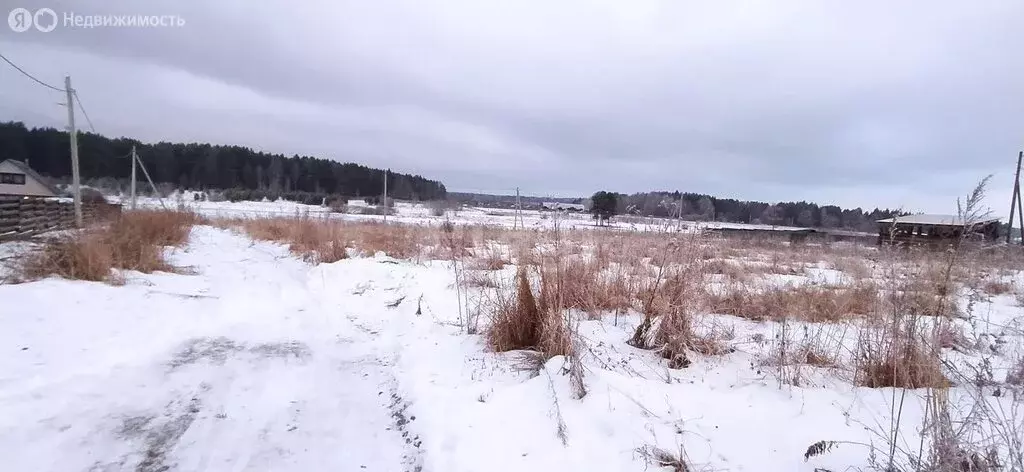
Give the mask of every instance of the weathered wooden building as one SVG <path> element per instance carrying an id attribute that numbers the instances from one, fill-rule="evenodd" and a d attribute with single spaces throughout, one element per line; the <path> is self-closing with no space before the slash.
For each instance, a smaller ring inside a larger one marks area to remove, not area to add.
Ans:
<path id="1" fill-rule="evenodd" d="M 998 218 L 985 218 L 966 224 L 959 216 L 945 215 L 936 215 L 918 214 L 878 220 L 878 244 L 929 244 L 938 245 L 955 242 L 966 234 L 967 239 L 973 241 L 993 242 L 998 239 L 1000 230 Z"/>

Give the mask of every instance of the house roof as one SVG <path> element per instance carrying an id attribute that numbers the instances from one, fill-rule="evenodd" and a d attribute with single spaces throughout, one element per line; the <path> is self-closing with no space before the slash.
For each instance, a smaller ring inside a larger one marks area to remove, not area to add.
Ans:
<path id="1" fill-rule="evenodd" d="M 884 224 L 911 224 L 940 226 L 964 226 L 964 220 L 958 216 L 952 215 L 924 214 L 909 215 L 892 218 L 877 220 L 877 223 Z M 987 217 L 982 217 L 972 223 L 975 224 L 987 224 L 992 222 L 999 221 L 999 218 Z"/>
<path id="2" fill-rule="evenodd" d="M 586 207 L 582 204 L 566 203 L 558 202 L 542 202 L 542 206 L 547 208 L 554 209 L 573 209 L 582 210 Z"/>
<path id="3" fill-rule="evenodd" d="M 13 159 L 6 159 L 0 163 L 1 164 L 7 162 L 12 164 L 25 174 L 38 182 L 52 192 L 55 196 L 60 195 L 60 191 L 45 178 L 29 167 L 25 162 Z"/>

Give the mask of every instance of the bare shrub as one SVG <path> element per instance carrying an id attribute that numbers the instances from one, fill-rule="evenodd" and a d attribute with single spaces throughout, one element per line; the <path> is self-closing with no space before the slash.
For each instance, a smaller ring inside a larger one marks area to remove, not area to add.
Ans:
<path id="1" fill-rule="evenodd" d="M 439 217 L 443 217 L 448 210 L 454 210 L 458 208 L 459 204 L 456 202 L 444 200 L 434 200 L 426 203 L 431 216 Z"/>
<path id="2" fill-rule="evenodd" d="M 348 202 L 346 198 L 340 197 L 335 197 L 328 200 L 327 205 L 331 212 L 338 213 L 348 213 Z"/>

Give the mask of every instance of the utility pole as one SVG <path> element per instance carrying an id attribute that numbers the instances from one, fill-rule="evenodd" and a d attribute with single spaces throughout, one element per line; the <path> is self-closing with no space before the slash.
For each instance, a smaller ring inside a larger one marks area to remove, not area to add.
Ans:
<path id="1" fill-rule="evenodd" d="M 160 195 L 160 190 L 157 189 L 157 184 L 152 182 L 154 181 L 150 176 L 150 172 L 145 171 L 145 164 L 142 164 L 142 160 L 137 158 L 139 157 L 135 155 L 131 155 L 138 163 L 138 167 L 142 167 L 142 175 L 144 175 L 146 180 L 150 181 L 150 188 L 153 188 L 153 194 L 157 196 L 158 199 L 160 199 L 160 207 L 167 211 L 167 205 L 164 205 L 164 196 Z"/>
<path id="2" fill-rule="evenodd" d="M 388 169 L 385 170 L 383 188 L 384 196 L 383 200 L 384 210 L 383 214 L 385 224 L 387 221 L 387 215 L 389 211 L 387 198 L 387 185 Z"/>
<path id="3" fill-rule="evenodd" d="M 516 189 L 516 210 L 514 216 L 514 225 L 513 229 L 517 229 L 518 222 L 520 217 L 521 208 L 520 197 L 520 191 L 518 186 Z"/>
<path id="4" fill-rule="evenodd" d="M 1011 240 L 1011 233 L 1013 229 L 1015 213 L 1015 211 L 1019 212 L 1022 211 L 1020 207 L 1021 205 L 1020 182 L 1019 183 L 1022 160 L 1024 157 L 1024 151 L 1019 152 L 1013 188 L 1013 193 L 1011 197 L 1011 207 L 1009 219 L 1009 225 L 1006 237 L 1006 243 L 1009 244 Z M 1021 217 L 1022 235 L 1022 244 L 1024 244 L 1024 216 Z"/>
<path id="5" fill-rule="evenodd" d="M 70 147 L 72 163 L 72 184 L 74 200 L 74 210 L 76 227 L 83 227 L 82 207 L 80 187 L 79 160 L 78 152 L 77 135 L 74 118 L 74 90 L 72 89 L 70 76 L 65 76 L 65 87 L 67 104 L 68 122 L 68 128 L 70 139 Z"/>
<path id="6" fill-rule="evenodd" d="M 131 209 L 134 210 L 136 209 L 136 173 L 137 159 L 136 148 L 133 144 L 131 154 L 132 165 L 131 172 Z"/>

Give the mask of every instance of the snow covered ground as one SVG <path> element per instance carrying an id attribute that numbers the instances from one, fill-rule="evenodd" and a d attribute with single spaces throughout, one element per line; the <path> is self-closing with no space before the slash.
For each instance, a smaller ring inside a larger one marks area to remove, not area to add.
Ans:
<path id="1" fill-rule="evenodd" d="M 490 353 L 480 335 L 468 334 L 460 324 L 454 274 L 447 261 L 397 261 L 382 254 L 313 266 L 293 257 L 282 245 L 254 241 L 234 231 L 202 226 L 194 228 L 188 245 L 169 256 L 174 265 L 191 269 L 185 274 L 126 274 L 126 286 L 52 279 L 0 288 L 0 448 L 5 470 L 60 471 L 314 471 L 634 471 L 655 470 L 638 451 L 652 446 L 684 455 L 701 470 L 756 471 L 835 471 L 868 466 L 868 448 L 843 444 L 824 456 L 803 459 L 808 445 L 824 439 L 881 445 L 878 433 L 888 427 L 894 390 L 860 388 L 825 368 L 806 367 L 801 386 L 783 385 L 762 357 L 777 325 L 724 316 L 708 316 L 714 325 L 731 333 L 732 354 L 696 358 L 688 369 L 670 370 L 663 358 L 625 344 L 640 318 L 630 314 L 580 323 L 587 396 L 575 399 L 561 356 L 549 360 L 535 377 L 521 369 L 517 353 Z M 978 338 L 1023 321 L 1011 295 L 976 303 Z M 315 207 L 254 202 L 235 204 L 194 202 L 198 212 L 221 216 L 269 216 L 271 211 L 304 212 Z M 923 396 L 912 391 L 901 414 L 912 445 L 924 411 Z M 814 268 L 803 275 L 770 275 L 787 283 L 834 283 L 840 275 L 832 269 Z M 462 210 L 459 217 L 476 224 L 486 223 L 489 210 Z M 435 218 L 399 206 L 399 219 L 423 223 Z M 966 389 L 952 389 L 953 404 L 970 402 Z M 4 244 L 0 254 L 14 254 L 26 248 Z M 1006 364 L 995 365 L 1005 378 Z M 992 401 L 1010 404 L 1007 395 Z"/>
<path id="2" fill-rule="evenodd" d="M 456 210 L 446 210 L 444 216 L 433 216 L 428 203 L 395 202 L 395 214 L 387 217 L 388 221 L 421 225 L 439 225 L 447 219 L 455 224 L 485 225 L 511 228 L 515 227 L 537 229 L 551 228 L 556 218 L 563 229 L 596 229 L 594 221 L 588 213 L 562 212 L 555 218 L 555 212 L 532 210 L 523 210 L 520 221 L 515 220 L 515 210 L 488 208 L 466 207 Z M 185 207 L 205 216 L 254 218 L 259 217 L 291 217 L 304 215 L 360 221 L 382 221 L 383 217 L 379 215 L 362 215 L 351 211 L 345 214 L 332 213 L 329 208 L 319 205 L 310 205 L 283 200 L 269 201 L 212 202 L 195 200 L 192 192 L 180 193 L 164 199 L 163 204 L 168 208 Z M 600 229 L 643 231 L 663 231 L 677 226 L 679 222 L 652 218 L 639 218 L 637 223 L 614 221 Z M 161 203 L 158 199 L 149 197 L 138 197 L 138 206 L 145 208 L 161 208 Z M 367 205 L 362 200 L 351 200 L 349 204 L 350 210 Z M 126 197 L 108 197 L 113 202 L 128 204 Z M 695 226 L 695 222 L 682 222 L 686 226 Z"/>

